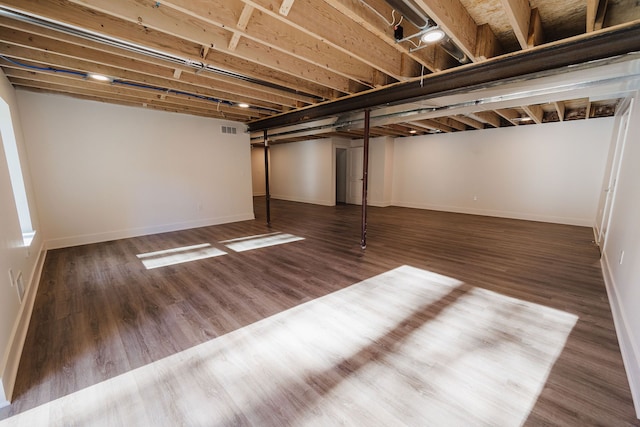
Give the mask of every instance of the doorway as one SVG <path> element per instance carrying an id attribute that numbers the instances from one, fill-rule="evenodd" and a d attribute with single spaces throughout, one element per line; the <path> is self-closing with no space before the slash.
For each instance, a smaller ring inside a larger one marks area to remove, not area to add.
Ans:
<path id="1" fill-rule="evenodd" d="M 335 184 L 336 204 L 347 204 L 347 148 L 336 148 L 336 171 Z"/>
<path id="2" fill-rule="evenodd" d="M 607 232 L 610 224 L 610 218 L 613 207 L 613 203 L 615 199 L 615 191 L 626 140 L 630 114 L 632 109 L 631 102 L 620 119 L 611 167 L 611 171 L 609 176 L 605 190 L 605 199 L 601 223 L 599 224 L 598 243 L 601 251 L 605 250 Z"/>
<path id="3" fill-rule="evenodd" d="M 362 192 L 363 170 L 363 159 L 364 151 L 363 147 L 353 147 L 349 149 L 348 156 L 348 166 L 349 175 L 348 180 L 347 203 L 351 204 L 362 205 Z"/>

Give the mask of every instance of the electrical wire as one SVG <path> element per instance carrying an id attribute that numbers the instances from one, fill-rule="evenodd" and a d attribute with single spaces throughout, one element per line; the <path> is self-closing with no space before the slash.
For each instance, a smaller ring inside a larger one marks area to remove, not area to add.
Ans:
<path id="1" fill-rule="evenodd" d="M 363 0 L 359 0 L 361 4 L 362 4 L 367 7 L 381 18 L 387 25 L 391 27 L 394 26 L 395 21 L 395 17 L 393 16 L 395 11 L 392 11 L 393 22 L 389 22 L 383 15 L 370 5 Z"/>
<path id="2" fill-rule="evenodd" d="M 220 104 L 234 107 L 236 104 L 230 101 L 217 99 L 217 98 L 207 96 L 193 93 L 155 86 L 127 81 L 119 79 L 112 79 L 111 83 L 143 89 L 160 91 L 165 93 L 192 97 L 197 99 L 217 103 L 217 107 L 219 111 Z M 85 78 L 90 78 L 89 73 L 63 69 L 52 67 L 42 67 L 28 64 L 17 61 L 0 54 L 0 58 L 10 63 L 20 67 L 41 71 L 46 71 L 50 72 L 68 74 L 78 76 Z M 279 112 L 278 110 L 264 107 L 254 106 L 251 109 L 273 112 Z"/>
<path id="3" fill-rule="evenodd" d="M 80 76 L 87 77 L 87 73 L 70 70 L 58 69 L 51 67 L 43 67 L 35 66 L 18 62 L 7 57 L 3 55 L 0 55 L 0 59 L 1 58 L 8 62 L 21 67 L 33 69 L 41 71 L 47 71 L 59 73 L 63 73 Z"/>

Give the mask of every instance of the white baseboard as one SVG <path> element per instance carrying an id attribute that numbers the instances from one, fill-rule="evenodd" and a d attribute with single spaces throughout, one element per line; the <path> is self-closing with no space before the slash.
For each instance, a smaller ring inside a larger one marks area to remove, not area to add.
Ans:
<path id="1" fill-rule="evenodd" d="M 608 297 L 610 303 L 616 331 L 623 360 L 627 375 L 636 412 L 636 417 L 640 420 L 640 351 L 638 350 L 639 344 L 634 342 L 630 333 L 631 329 L 625 315 L 622 303 L 616 290 L 615 280 L 611 274 L 608 259 L 605 252 L 602 252 L 601 264 Z"/>
<path id="2" fill-rule="evenodd" d="M 8 405 L 12 397 L 18 370 L 19 364 L 25 341 L 33 309 L 38 288 L 46 255 L 46 250 L 41 246 L 37 260 L 31 273 L 31 278 L 22 303 L 19 309 L 17 319 L 15 323 L 11 334 L 9 351 L 3 369 L 0 384 L 3 388 L 0 391 L 0 407 Z"/>
<path id="3" fill-rule="evenodd" d="M 593 227 L 593 219 L 554 216 L 550 215 L 542 215 L 517 212 L 481 209 L 465 207 L 433 205 L 427 204 L 406 202 L 392 201 L 393 206 L 421 209 L 458 213 L 505 218 L 561 224 Z"/>
<path id="4" fill-rule="evenodd" d="M 303 203 L 319 205 L 328 206 L 334 206 L 335 204 L 333 201 L 325 200 L 303 199 L 299 198 L 273 194 L 272 193 L 271 198 L 274 199 L 289 201 Z"/>
<path id="5" fill-rule="evenodd" d="M 204 219 L 146 227 L 82 235 L 52 239 L 46 240 L 45 245 L 46 249 L 54 249 L 103 242 L 146 235 L 162 233 L 209 226 L 255 219 L 254 212 L 229 216 Z"/>

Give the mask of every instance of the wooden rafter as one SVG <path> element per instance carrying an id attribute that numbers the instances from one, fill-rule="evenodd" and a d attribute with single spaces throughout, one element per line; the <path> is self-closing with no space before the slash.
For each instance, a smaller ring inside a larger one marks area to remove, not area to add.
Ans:
<path id="1" fill-rule="evenodd" d="M 433 19 L 442 27 L 447 34 L 456 44 L 471 60 L 476 61 L 486 56 L 482 52 L 477 52 L 478 42 L 478 26 L 465 8 L 459 0 L 416 0 L 415 2 Z M 498 45 L 499 43 L 490 39 L 496 37 L 488 28 L 481 34 L 488 39 L 482 42 L 482 46 Z"/>
<path id="2" fill-rule="evenodd" d="M 528 49 L 528 39 L 531 15 L 531 10 L 528 0 L 501 0 L 505 11 L 511 25 L 514 33 L 522 49 Z"/>
<path id="3" fill-rule="evenodd" d="M 534 55 L 550 46 L 531 49 L 548 41 L 562 45 L 562 38 L 585 30 L 563 28 L 562 16 L 570 20 L 572 8 L 547 0 L 492 0 L 492 9 L 468 0 L 411 0 L 448 33 L 451 42 L 474 62 L 481 62 L 508 51 L 510 55 L 455 70 L 461 64 L 438 43 L 416 50 L 418 40 L 395 42 L 394 29 L 401 19 L 405 36 L 418 33 L 419 29 L 384 0 L 169 0 L 158 2 L 147 0 L 0 0 L 0 6 L 34 17 L 106 36 L 117 42 L 107 44 L 49 26 L 34 25 L 34 21 L 12 18 L 9 12 L 0 17 L 0 65 L 14 86 L 36 91 L 44 91 L 121 104 L 214 117 L 257 123 L 277 123 L 281 118 L 272 116 L 279 112 L 308 115 L 325 107 L 312 105 L 329 100 L 332 107 L 358 104 L 358 93 L 371 88 L 413 87 L 406 94 L 448 88 L 455 75 L 471 76 L 465 71 L 503 62 L 522 53 Z M 389 122 L 372 129 L 372 135 L 409 136 L 411 128 L 422 134 L 524 124 L 520 117 L 530 116 L 537 123 L 608 116 L 616 100 L 599 102 L 589 109 L 586 98 L 579 100 L 568 99 L 551 104 L 527 105 L 484 111 L 465 110 L 464 115 L 435 117 L 430 113 L 414 124 Z M 638 13 L 620 10 L 620 5 L 604 0 L 586 0 L 586 32 L 602 28 L 606 14 L 608 29 L 599 34 L 616 33 L 617 24 L 637 20 Z M 117 84 L 101 86 L 79 77 L 93 71 L 111 77 Z M 311 129 L 306 134 L 279 138 L 286 142 L 312 136 L 327 136 Z M 371 90 L 366 94 L 368 100 L 379 99 L 379 90 Z M 47 68 L 78 73 L 78 76 L 42 70 Z M 357 137 L 362 131 L 341 132 L 346 137 Z M 245 101 L 252 107 L 244 111 L 236 106 Z M 498 69 L 476 75 L 501 75 Z M 145 47 L 141 51 L 123 45 L 127 43 Z M 572 57 L 572 51 L 566 51 L 561 57 Z M 540 63 L 557 63 L 554 57 Z M 267 120 L 251 121 L 259 116 Z"/>

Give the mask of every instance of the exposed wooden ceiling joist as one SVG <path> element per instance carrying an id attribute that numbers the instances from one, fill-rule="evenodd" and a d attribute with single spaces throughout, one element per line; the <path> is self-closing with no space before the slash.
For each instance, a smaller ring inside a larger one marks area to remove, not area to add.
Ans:
<path id="1" fill-rule="evenodd" d="M 477 72 L 488 82 L 503 77 L 510 58 L 520 58 L 518 51 L 536 52 L 540 49 L 553 48 L 557 57 L 570 57 L 576 53 L 561 49 L 574 42 L 567 37 L 610 32 L 610 27 L 640 19 L 640 6 L 617 0 L 483 0 L 410 0 L 449 35 L 446 43 L 424 46 L 417 37 L 397 42 L 393 31 L 400 22 L 405 37 L 422 31 L 384 0 L 169 0 L 161 2 L 145 0 L 0 0 L 0 64 L 15 87 L 119 104 L 236 120 L 244 122 L 286 111 L 305 119 L 316 112 L 314 105 L 323 101 L 354 108 L 353 100 L 366 98 L 374 104 L 391 102 L 379 94 L 398 91 L 398 98 L 424 98 L 436 81 L 440 91 L 453 90 L 459 74 L 468 86 Z M 618 101 L 615 93 L 606 101 L 552 97 L 508 106 L 519 116 L 505 119 L 489 108 L 455 110 L 444 115 L 423 113 L 414 121 L 377 120 L 372 135 L 407 136 L 437 132 L 451 132 L 526 124 L 521 118 L 532 118 L 536 123 L 602 117 L 613 114 Z M 363 132 L 351 126 L 349 131 L 321 128 L 278 140 L 282 142 L 331 135 L 358 138 Z M 101 86 L 80 77 L 96 72 L 110 77 L 115 84 Z M 457 60 L 462 53 L 478 65 L 464 66 Z M 602 47 L 602 55 L 614 55 L 615 37 L 610 46 Z M 494 69 L 493 57 L 508 53 Z M 249 103 L 250 109 L 239 109 L 239 103 Z M 527 71 L 516 65 L 515 75 Z M 629 39 L 629 33 L 618 36 Z"/>
<path id="2" fill-rule="evenodd" d="M 462 90 L 470 90 L 497 81 L 502 81 L 527 75 L 593 61 L 640 50 L 640 21 L 600 32 L 575 37 L 563 43 L 554 43 L 499 57 L 480 63 L 471 64 L 419 79 L 401 83 L 385 88 L 347 97 L 328 103 L 324 103 L 288 113 L 259 120 L 249 124 L 251 131 L 271 128 L 295 123 L 299 121 L 329 116 L 376 106 L 418 99 L 423 100 Z"/>

